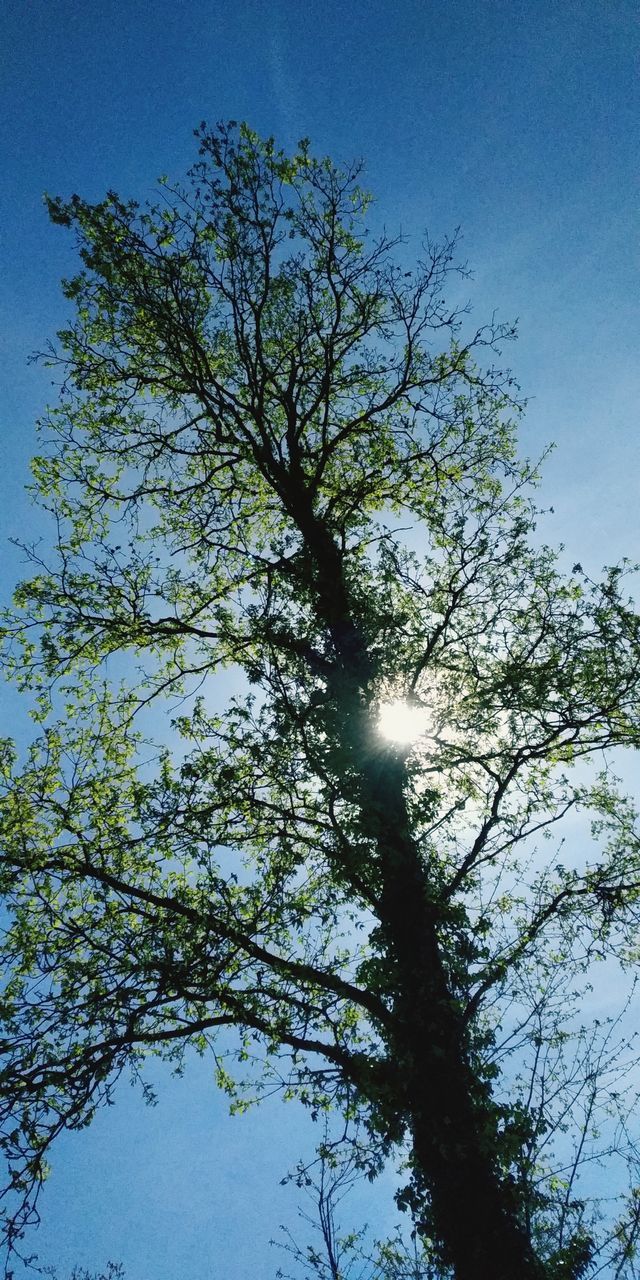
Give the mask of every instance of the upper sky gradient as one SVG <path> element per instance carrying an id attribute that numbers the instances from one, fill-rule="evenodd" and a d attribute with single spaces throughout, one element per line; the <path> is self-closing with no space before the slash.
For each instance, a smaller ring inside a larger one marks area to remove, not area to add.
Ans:
<path id="1" fill-rule="evenodd" d="M 519 316 L 521 341 L 505 355 L 531 400 L 522 436 L 526 453 L 538 455 L 551 440 L 558 447 L 546 467 L 542 503 L 555 509 L 544 523 L 545 538 L 567 543 L 567 555 L 597 572 L 603 562 L 638 556 L 639 517 L 637 403 L 637 119 L 638 9 L 632 0 L 269 0 L 5 0 L 0 9 L 0 251 L 2 255 L 0 429 L 0 538 L 4 558 L 0 587 L 6 599 L 20 559 L 6 539 L 39 530 L 23 495 L 36 418 L 52 393 L 49 372 L 26 363 L 67 316 L 58 280 L 75 269 L 71 238 L 46 220 L 42 193 L 100 198 L 108 187 L 144 200 L 160 173 L 179 178 L 195 159 L 194 127 L 202 120 L 244 119 L 286 147 L 309 135 L 313 150 L 339 159 L 363 158 L 379 221 L 409 236 L 408 255 L 427 227 L 436 239 L 459 225 L 474 278 L 468 286 L 476 318 Z M 254 1115 L 229 1121 L 206 1062 L 180 1082 L 160 1076 L 158 1108 L 147 1112 L 125 1086 L 116 1109 L 62 1144 L 42 1202 L 43 1226 L 33 1246 L 65 1276 L 75 1262 L 96 1268 L 110 1258 L 123 1261 L 129 1280 L 273 1280 L 279 1260 L 267 1243 L 296 1200 L 277 1185 L 309 1138 L 308 1124 L 277 1102 Z M 16 705 L 7 697 L 5 719 Z"/>

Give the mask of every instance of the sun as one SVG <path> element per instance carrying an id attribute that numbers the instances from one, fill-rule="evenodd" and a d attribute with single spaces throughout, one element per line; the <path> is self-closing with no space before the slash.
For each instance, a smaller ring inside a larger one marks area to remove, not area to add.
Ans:
<path id="1" fill-rule="evenodd" d="M 381 734 L 390 741 L 405 745 L 412 745 L 426 733 L 428 725 L 428 714 L 425 709 L 400 700 L 382 703 L 379 709 L 378 728 Z"/>

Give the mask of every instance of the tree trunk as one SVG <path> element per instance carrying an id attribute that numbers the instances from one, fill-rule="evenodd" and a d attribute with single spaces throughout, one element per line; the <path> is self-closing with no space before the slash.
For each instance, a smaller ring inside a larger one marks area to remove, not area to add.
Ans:
<path id="1" fill-rule="evenodd" d="M 404 1086 L 398 1105 L 407 1116 L 412 1136 L 415 1182 L 430 1204 L 431 1230 L 425 1212 L 424 1234 L 433 1234 L 457 1280 L 543 1280 L 546 1270 L 536 1257 L 517 1215 L 514 1182 L 499 1169 L 497 1117 L 488 1086 L 478 1079 L 468 1058 L 468 1034 L 456 1003 L 437 931 L 442 909 L 431 896 L 428 878 L 411 835 L 403 788 L 405 771 L 403 759 L 389 750 L 376 760 L 370 749 L 370 721 L 360 695 L 376 674 L 366 642 L 357 624 L 339 550 L 326 524 L 314 514 L 310 497 L 297 486 L 290 505 L 314 565 L 317 614 L 328 630 L 341 675 L 335 691 L 344 708 L 345 729 L 354 744 L 353 760 L 360 777 L 360 799 L 365 827 L 377 847 L 383 874 L 380 920 L 393 980 L 392 1000 L 396 1026 L 389 1049 L 403 1072 Z"/>
<path id="2" fill-rule="evenodd" d="M 479 1080 L 468 1059 L 468 1037 L 447 971 L 437 929 L 438 907 L 430 901 L 427 879 L 411 836 L 402 788 L 402 763 L 391 760 L 380 769 L 368 767 L 365 785 L 384 869 L 381 916 L 391 965 L 396 977 L 394 1043 L 390 1045 L 403 1074 L 405 1104 L 410 1119 L 416 1184 L 428 1192 L 434 1233 L 458 1280 L 541 1280 L 546 1271 L 535 1255 L 517 1215 L 515 1187 L 510 1178 L 499 1170 L 497 1118 L 488 1086 Z"/>

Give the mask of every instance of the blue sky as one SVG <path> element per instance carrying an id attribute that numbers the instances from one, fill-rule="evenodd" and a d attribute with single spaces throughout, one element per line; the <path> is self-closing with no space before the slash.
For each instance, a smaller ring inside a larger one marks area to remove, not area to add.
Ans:
<path id="1" fill-rule="evenodd" d="M 543 501 L 556 511 L 543 525 L 546 538 L 567 543 L 567 555 L 593 569 L 639 549 L 637 334 L 636 179 L 638 97 L 634 71 L 638 40 L 636 0 L 397 0 L 393 5 L 377 0 L 181 0 L 5 0 L 0 16 L 0 251 L 3 263 L 0 332 L 1 589 L 5 597 L 20 566 L 7 537 L 40 529 L 22 494 L 36 417 L 50 395 L 49 374 L 26 363 L 66 316 L 57 281 L 74 268 L 69 238 L 45 221 L 42 191 L 99 198 L 109 186 L 144 199 L 158 174 L 181 175 L 194 158 L 193 128 L 201 119 L 242 118 L 288 145 L 309 134 L 315 149 L 338 158 L 364 157 L 380 220 L 413 236 L 416 249 L 425 226 L 437 237 L 460 223 L 475 279 L 468 288 L 477 316 L 520 317 L 521 342 L 507 354 L 531 401 L 522 437 L 526 451 L 537 455 L 551 439 L 558 447 L 547 465 Z M 44 1221 L 36 1245 L 43 1259 L 66 1267 L 122 1259 L 130 1280 L 273 1278 L 278 1260 L 265 1244 L 291 1209 L 294 1197 L 277 1184 L 309 1138 L 308 1125 L 278 1102 L 247 1118 L 228 1120 L 224 1101 L 215 1095 L 206 1063 L 182 1081 L 161 1083 L 159 1107 L 147 1112 L 125 1086 L 117 1107 L 63 1143 L 42 1203 Z M 16 703 L 6 697 L 4 719 L 11 721 Z"/>

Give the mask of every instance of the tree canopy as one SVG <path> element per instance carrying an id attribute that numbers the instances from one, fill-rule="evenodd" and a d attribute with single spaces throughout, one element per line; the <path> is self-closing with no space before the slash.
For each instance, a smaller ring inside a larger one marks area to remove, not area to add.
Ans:
<path id="1" fill-rule="evenodd" d="M 406 1155 L 401 1195 L 440 1275 L 462 1280 L 540 1280 L 599 1272 L 631 1276 L 640 1209 L 629 1123 L 633 1053 L 623 1016 L 600 1024 L 577 1012 L 592 966 L 634 964 L 640 888 L 640 842 L 636 813 L 612 774 L 610 749 L 639 745 L 640 626 L 619 565 L 593 583 L 578 565 L 568 577 L 535 532 L 535 469 L 516 454 L 517 388 L 494 364 L 512 330 L 493 321 L 476 329 L 445 297 L 458 268 L 455 241 L 426 242 L 410 270 L 402 240 L 366 230 L 369 199 L 359 186 L 359 169 L 315 159 L 304 141 L 292 157 L 234 123 L 199 131 L 200 158 L 183 186 L 162 182 L 157 203 L 49 199 L 51 219 L 75 232 L 82 269 L 63 285 L 75 316 L 46 357 L 64 379 L 33 466 L 38 494 L 55 519 L 52 556 L 28 547 L 32 570 L 5 621 L 6 666 L 33 703 L 38 733 L 25 759 L 3 743 L 0 878 L 5 904 L 1 1136 L 7 1164 L 5 1231 L 13 1247 L 36 1214 L 36 1196 L 56 1134 L 88 1123 L 123 1071 L 140 1076 L 150 1052 L 182 1065 L 191 1051 L 214 1054 L 219 1083 L 242 1105 L 245 1074 L 302 1100 L 316 1113 L 335 1106 L 357 1125 L 359 1166 L 373 1174 L 392 1151 Z M 604 1151 L 630 1171 L 629 1198 L 613 1211 L 592 1200 L 589 1170 Z M 413 709 L 416 741 L 395 741 L 380 730 L 381 709 L 392 704 Z"/>

